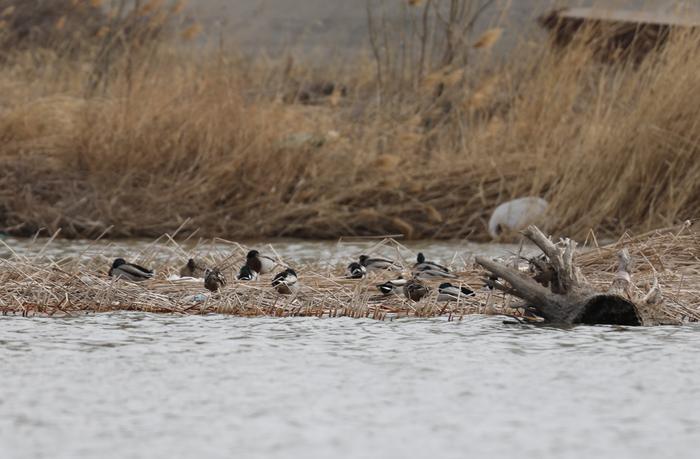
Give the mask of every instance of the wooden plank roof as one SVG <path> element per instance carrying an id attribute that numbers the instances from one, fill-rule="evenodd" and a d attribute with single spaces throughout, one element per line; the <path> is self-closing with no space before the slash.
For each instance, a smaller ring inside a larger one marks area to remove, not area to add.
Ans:
<path id="1" fill-rule="evenodd" d="M 690 27 L 700 27 L 700 15 L 694 14 L 690 14 L 642 11 L 636 11 L 617 9 L 607 9 L 591 7 L 577 7 L 563 9 L 557 12 L 557 16 L 562 18 L 597 21 L 640 24 L 660 25 Z"/>

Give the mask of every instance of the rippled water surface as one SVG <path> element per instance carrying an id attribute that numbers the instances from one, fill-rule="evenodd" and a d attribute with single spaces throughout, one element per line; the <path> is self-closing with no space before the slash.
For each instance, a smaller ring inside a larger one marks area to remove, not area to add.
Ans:
<path id="1" fill-rule="evenodd" d="M 700 327 L 633 329 L 582 327 L 569 330 L 504 325 L 500 318 L 472 316 L 458 323 L 440 319 L 385 322 L 345 319 L 246 319 L 220 316 L 180 317 L 122 313 L 63 319 L 0 317 L 0 458 L 332 458 L 371 457 L 384 458 L 545 457 L 696 458 L 700 435 Z"/>
<path id="2" fill-rule="evenodd" d="M 402 242 L 400 248 L 389 245 L 377 248 L 381 241 L 371 239 L 339 242 L 289 239 L 278 239 L 269 241 L 248 241 L 241 244 L 269 253 L 273 250 L 286 260 L 298 263 L 309 263 L 318 262 L 331 264 L 344 263 L 354 260 L 362 253 L 379 254 L 394 258 L 401 256 L 412 261 L 418 251 L 426 251 L 430 258 L 446 263 L 470 260 L 476 254 L 492 256 L 507 256 L 520 252 L 527 254 L 533 250 L 527 246 L 522 247 L 518 244 L 483 244 L 464 241 L 436 241 L 430 240 Z M 134 239 L 128 240 L 70 240 L 41 238 L 37 240 L 9 237 L 0 241 L 0 258 L 9 258 L 14 255 L 31 256 L 41 254 L 54 259 L 69 258 L 78 256 L 86 258 L 101 256 L 110 259 L 117 257 L 131 258 L 140 256 L 159 261 L 168 261 L 174 259 L 186 260 L 189 255 L 205 255 L 215 253 L 228 255 L 235 250 L 239 250 L 237 243 L 220 241 L 221 242 L 197 244 L 191 241 L 176 245 L 162 239 L 158 242 Z"/>

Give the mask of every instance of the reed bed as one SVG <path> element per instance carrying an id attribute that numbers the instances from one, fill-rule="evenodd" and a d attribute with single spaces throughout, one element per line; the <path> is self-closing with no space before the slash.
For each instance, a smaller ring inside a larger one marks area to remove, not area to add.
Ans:
<path id="1" fill-rule="evenodd" d="M 588 251 L 578 256 L 578 263 L 589 278 L 602 288 L 612 282 L 617 266 L 616 253 L 623 248 L 627 248 L 635 261 L 633 279 L 636 283 L 637 293 L 644 295 L 657 280 L 662 290 L 665 302 L 663 309 L 658 312 L 660 318 L 659 322 L 663 323 L 665 319 L 678 322 L 700 320 L 700 254 L 700 233 L 690 220 L 679 226 L 653 231 L 633 237 L 627 234 L 614 243 Z"/>
<path id="2" fill-rule="evenodd" d="M 184 225 L 184 232 L 235 239 L 286 236 L 335 239 L 341 236 L 399 234 L 407 238 L 459 238 L 488 240 L 487 223 L 491 211 L 506 199 L 538 195 L 551 202 L 547 231 L 582 238 L 592 229 L 605 236 L 669 226 L 700 215 L 700 153 L 696 130 L 700 116 L 698 35 L 680 31 L 672 33 L 663 49 L 654 50 L 643 62 L 601 64 L 583 42 L 561 51 L 549 47 L 545 38 L 522 41 L 515 49 L 497 54 L 491 49 L 501 36 L 498 27 L 479 37 L 463 27 L 472 23 L 470 17 L 454 17 L 453 28 L 445 30 L 431 9 L 441 2 L 412 2 L 405 9 L 410 30 L 395 29 L 375 16 L 374 46 L 354 55 L 315 61 L 311 56 L 249 56 L 222 45 L 194 49 L 181 43 L 195 35 L 191 23 L 163 2 L 136 2 L 144 10 L 128 11 L 79 46 L 44 47 L 41 41 L 5 49 L 0 69 L 0 231 L 21 236 L 61 229 L 61 237 L 93 238 L 109 229 L 109 237 L 154 237 Z M 7 8 L 3 20 L 10 28 L 12 13 Z M 158 28 L 166 16 L 174 26 Z M 423 47 L 419 37 L 436 37 Z M 65 5 L 88 3 L 70 0 Z"/>
<path id="3" fill-rule="evenodd" d="M 271 276 L 267 275 L 254 282 L 233 281 L 239 264 L 243 262 L 246 249 L 237 245 L 229 255 L 211 255 L 204 258 L 210 266 L 229 266 L 224 272 L 229 281 L 228 285 L 215 294 L 205 290 L 201 279 L 191 280 L 187 279 L 169 280 L 186 262 L 186 258 L 179 263 L 164 262 L 157 266 L 157 278 L 151 281 L 136 283 L 114 279 L 107 276 L 109 261 L 101 257 L 89 260 L 40 261 L 42 256 L 29 258 L 16 256 L 8 260 L 2 260 L 0 310 L 4 314 L 39 315 L 67 315 L 125 310 L 158 313 L 193 314 L 208 314 L 215 313 L 245 316 L 268 316 L 369 317 L 382 320 L 407 316 L 426 317 L 446 315 L 452 318 L 485 311 L 486 305 L 468 301 L 439 305 L 435 300 L 413 303 L 398 295 L 382 296 L 375 285 L 398 275 L 371 276 L 362 280 L 346 279 L 343 266 L 300 265 L 295 267 L 301 275 L 301 289 L 294 295 L 279 295 L 270 286 Z M 479 274 L 475 269 L 460 271 L 460 281 L 467 285 L 480 286 Z M 138 259 L 148 261 L 150 256 L 144 254 Z"/>
<path id="4" fill-rule="evenodd" d="M 165 236 L 166 244 L 156 243 L 137 255 L 135 261 L 156 266 L 157 274 L 154 280 L 137 283 L 114 279 L 106 276 L 110 261 L 102 256 L 88 257 L 82 255 L 54 261 L 43 255 L 46 246 L 29 257 L 16 255 L 0 261 L 0 311 L 4 314 L 31 316 L 75 315 L 116 311 L 134 311 L 183 315 L 224 314 L 248 317 L 259 316 L 290 317 L 298 316 L 370 318 L 378 320 L 390 320 L 406 317 L 446 317 L 449 321 L 473 314 L 503 315 L 517 318 L 521 316 L 512 297 L 483 288 L 483 272 L 470 261 L 454 257 L 450 266 L 459 277 L 451 282 L 471 287 L 478 293 L 474 296 L 447 303 L 437 303 L 437 281 L 429 283 L 432 292 L 418 303 L 412 302 L 399 295 L 382 296 L 376 288 L 376 284 L 395 278 L 397 274 L 372 275 L 364 280 L 345 279 L 344 266 L 310 265 L 292 265 L 300 275 L 301 289 L 294 295 L 279 295 L 271 287 L 269 274 L 254 282 L 234 281 L 235 274 L 245 258 L 246 247 L 231 242 L 229 250 L 210 251 L 204 244 L 192 250 L 209 265 L 222 267 L 230 282 L 216 294 L 205 291 L 202 280 L 171 280 L 193 252 L 186 252 L 169 236 Z M 642 294 L 658 279 L 665 302 L 657 312 L 661 322 L 685 323 L 700 321 L 700 232 L 689 222 L 681 226 L 656 231 L 635 237 L 625 236 L 611 244 L 599 246 L 592 237 L 577 256 L 577 263 L 590 283 L 605 290 L 614 278 L 617 252 L 625 246 L 636 261 L 633 276 L 634 287 Z M 369 253 L 399 254 L 400 244 L 392 240 L 386 240 L 368 248 Z M 405 271 L 410 271 L 411 261 L 403 261 Z M 504 254 L 517 261 L 519 254 Z"/>

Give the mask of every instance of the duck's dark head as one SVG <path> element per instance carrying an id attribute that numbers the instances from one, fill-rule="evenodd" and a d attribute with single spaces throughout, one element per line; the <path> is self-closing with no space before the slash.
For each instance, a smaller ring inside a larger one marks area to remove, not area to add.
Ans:
<path id="1" fill-rule="evenodd" d="M 196 269 L 196 263 L 194 259 L 192 258 L 190 258 L 187 263 L 187 266 L 188 268 L 193 270 Z"/>
<path id="2" fill-rule="evenodd" d="M 126 263 L 125 259 L 121 258 L 116 258 L 118 259 L 115 259 L 112 265 L 112 268 L 115 269 L 122 265 L 126 264 Z"/>
<path id="3" fill-rule="evenodd" d="M 425 261 L 425 257 L 423 253 L 421 252 L 420 251 L 417 255 L 417 262 L 420 263 L 424 263 Z"/>
<path id="4" fill-rule="evenodd" d="M 367 260 L 369 260 L 369 257 L 366 255 L 362 255 L 359 257 L 359 261 L 362 266 L 366 266 Z"/>
<path id="5" fill-rule="evenodd" d="M 255 258 L 259 256 L 259 251 L 255 250 L 250 250 L 245 258 L 250 259 Z"/>
<path id="6" fill-rule="evenodd" d="M 451 283 L 443 283 L 439 285 L 439 289 L 445 289 L 453 287 Z"/>
<path id="7" fill-rule="evenodd" d="M 287 275 L 292 275 L 296 277 L 298 277 L 296 272 L 293 269 L 289 268 L 285 271 Z"/>
<path id="8" fill-rule="evenodd" d="M 499 279 L 499 277 L 494 274 L 490 274 L 486 280 L 485 285 L 489 290 L 493 290 L 494 288 L 494 284 L 498 283 Z"/>

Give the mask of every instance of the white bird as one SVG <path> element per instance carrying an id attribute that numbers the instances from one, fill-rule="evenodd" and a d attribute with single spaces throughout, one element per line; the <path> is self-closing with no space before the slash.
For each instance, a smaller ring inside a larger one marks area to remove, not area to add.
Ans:
<path id="1" fill-rule="evenodd" d="M 488 230 L 491 237 L 495 239 L 505 232 L 510 231 L 518 231 L 523 229 L 529 225 L 540 222 L 547 210 L 548 206 L 548 202 L 541 198 L 537 197 L 523 197 L 500 204 L 494 211 L 489 221 Z"/>

